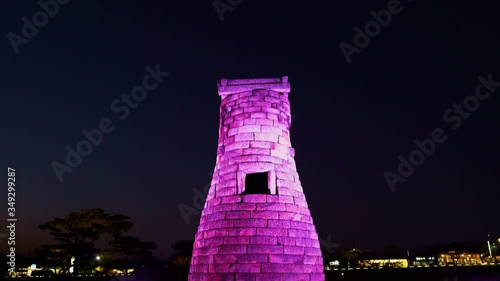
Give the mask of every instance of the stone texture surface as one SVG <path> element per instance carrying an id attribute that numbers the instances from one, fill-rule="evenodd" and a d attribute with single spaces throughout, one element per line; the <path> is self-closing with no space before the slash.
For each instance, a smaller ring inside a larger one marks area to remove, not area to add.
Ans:
<path id="1" fill-rule="evenodd" d="M 324 281 L 324 269 L 318 237 L 296 169 L 294 158 L 295 151 L 291 146 L 289 129 L 291 124 L 290 104 L 288 98 L 290 87 L 287 77 L 264 79 L 221 79 L 218 83 L 219 94 L 221 97 L 219 135 L 216 164 L 211 184 L 195 239 L 189 277 L 189 281 L 222 281 L 226 280 L 271 281 L 297 280 L 312 281 Z M 246 174 L 268 172 L 270 194 L 241 194 L 245 189 Z"/>

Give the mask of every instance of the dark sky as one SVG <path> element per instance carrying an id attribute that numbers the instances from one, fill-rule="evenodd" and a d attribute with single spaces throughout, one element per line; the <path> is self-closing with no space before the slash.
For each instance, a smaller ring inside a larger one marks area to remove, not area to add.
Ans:
<path id="1" fill-rule="evenodd" d="M 490 234 L 499 236 L 500 167 L 499 128 L 500 87 L 487 99 L 455 130 L 443 118 L 443 113 L 475 92 L 479 75 L 500 81 L 500 50 L 498 10 L 493 1 L 401 1 L 401 10 L 348 64 L 338 45 L 343 41 L 352 45 L 356 26 L 363 29 L 373 18 L 369 11 L 385 9 L 390 1 L 243 1 L 220 19 L 211 1 L 71 1 L 59 9 L 27 44 L 20 44 L 17 55 L 7 36 L 10 31 L 22 36 L 23 16 L 32 22 L 33 14 L 42 9 L 35 1 L 5 1 L 1 8 L 2 27 L 0 79 L 2 136 L 0 140 L 2 167 L 15 166 L 17 177 L 18 255 L 52 240 L 37 228 L 39 224 L 82 208 L 101 207 L 109 212 L 129 215 L 135 224 L 132 234 L 160 245 L 157 254 L 162 257 L 170 253 L 170 245 L 181 239 L 193 239 L 200 218 L 192 215 L 190 224 L 186 224 L 178 208 L 181 203 L 192 206 L 193 188 L 201 190 L 211 179 L 208 173 L 214 169 L 217 144 L 220 97 L 217 93 L 216 79 L 289 76 L 292 89 L 290 96 L 293 118 L 291 133 L 299 175 L 320 237 L 350 248 L 355 238 L 358 247 L 375 249 L 392 244 L 408 247 L 418 247 L 436 242 L 483 240 Z M 397 183 L 395 193 L 391 191 L 384 177 L 385 170 L 397 173 L 398 155 L 408 156 L 417 146 L 412 141 L 431 137 L 434 128 L 442 128 L 448 137 L 404 183 Z M 65 162 L 67 144 L 74 148 L 84 137 L 80 131 L 95 129 L 103 118 L 111 119 L 115 128 L 71 173 L 65 173 L 60 184 L 51 166 L 52 161 Z M 154 67 L 171 74 L 122 120 L 110 108 L 111 103 L 141 83 L 148 65 Z"/>

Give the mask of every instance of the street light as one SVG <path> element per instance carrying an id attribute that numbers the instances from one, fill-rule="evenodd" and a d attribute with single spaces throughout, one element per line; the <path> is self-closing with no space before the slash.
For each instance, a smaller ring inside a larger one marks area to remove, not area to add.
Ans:
<path id="1" fill-rule="evenodd" d="M 101 258 L 101 256 L 96 256 L 96 260 L 98 260 L 98 262 Z"/>
<path id="2" fill-rule="evenodd" d="M 488 233 L 488 240 L 487 242 L 489 251 L 490 259 L 492 259 L 492 254 L 490 242 L 490 236 Z M 491 260 L 490 261 L 491 263 Z"/>

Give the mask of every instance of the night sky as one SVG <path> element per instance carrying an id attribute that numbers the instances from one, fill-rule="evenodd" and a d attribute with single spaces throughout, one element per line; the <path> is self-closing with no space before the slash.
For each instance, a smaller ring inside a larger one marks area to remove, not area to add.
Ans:
<path id="1" fill-rule="evenodd" d="M 23 16 L 33 23 L 33 15 L 42 8 L 34 1 L 9 1 L 1 4 L 2 27 L 0 80 L 1 158 L 3 167 L 15 167 L 17 174 L 16 206 L 18 219 L 17 235 L 18 255 L 29 253 L 33 248 L 52 241 L 50 236 L 37 228 L 39 224 L 83 208 L 101 207 L 109 212 L 128 215 L 135 224 L 131 234 L 158 244 L 157 256 L 166 257 L 171 253 L 170 246 L 177 240 L 193 240 L 200 217 L 192 215 L 187 225 L 179 209 L 180 203 L 193 207 L 194 188 L 201 191 L 210 182 L 216 156 L 220 99 L 215 82 L 221 78 L 290 77 L 292 115 L 291 139 L 296 151 L 297 167 L 311 212 L 320 237 L 350 247 L 378 249 L 388 245 L 416 247 L 453 241 L 484 241 L 488 234 L 499 237 L 500 167 L 499 128 L 500 86 L 454 129 L 457 121 L 445 122 L 442 114 L 474 93 L 480 76 L 500 82 L 500 50 L 498 10 L 493 1 L 457 1 L 442 3 L 434 1 L 400 1 L 400 10 L 360 52 L 352 54 L 348 63 L 339 46 L 343 42 L 354 46 L 355 26 L 363 29 L 373 18 L 369 11 L 385 9 L 391 1 L 328 1 L 321 3 L 302 1 L 242 1 L 220 19 L 211 1 L 69 1 L 26 43 L 19 43 L 17 55 L 7 36 L 11 32 L 22 36 Z M 417 147 L 413 140 L 430 138 L 435 128 L 442 128 L 447 137 L 403 183 L 397 182 L 393 193 L 383 175 L 387 171 L 398 174 L 399 154 L 406 158 Z M 64 164 L 68 145 L 74 149 L 85 137 L 81 131 L 96 129 L 103 118 L 109 118 L 115 127 L 71 173 L 65 173 L 59 181 L 51 165 L 55 161 Z M 111 104 L 143 81 L 147 65 L 154 69 L 159 64 L 160 71 L 171 73 L 128 114 L 112 111 Z M 458 113 L 450 113 L 449 118 L 457 118 Z"/>

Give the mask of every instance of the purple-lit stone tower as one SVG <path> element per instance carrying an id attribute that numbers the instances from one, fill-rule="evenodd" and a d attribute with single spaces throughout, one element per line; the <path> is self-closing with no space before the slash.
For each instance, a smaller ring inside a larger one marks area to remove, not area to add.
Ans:
<path id="1" fill-rule="evenodd" d="M 189 281 L 231 281 L 235 280 L 262 281 L 324 281 L 324 269 L 318 237 L 297 172 L 294 157 L 294 150 L 291 146 L 289 129 L 291 124 L 290 105 L 288 98 L 290 85 L 286 76 L 282 78 L 258 79 L 221 79 L 218 83 L 218 90 L 221 97 L 219 136 L 216 164 L 211 184 L 195 239 L 189 277 Z"/>

